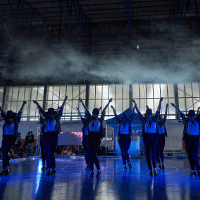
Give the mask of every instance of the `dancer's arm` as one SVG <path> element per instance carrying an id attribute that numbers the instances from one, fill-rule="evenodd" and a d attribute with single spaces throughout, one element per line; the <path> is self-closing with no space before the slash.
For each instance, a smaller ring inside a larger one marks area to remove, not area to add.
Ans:
<path id="1" fill-rule="evenodd" d="M 81 119 L 83 118 L 78 107 L 76 107 L 76 108 Z"/>
<path id="2" fill-rule="evenodd" d="M 39 111 L 42 115 L 44 118 L 45 116 L 45 112 L 41 107 L 37 101 L 33 100 L 33 101 L 36 105 Z"/>
<path id="3" fill-rule="evenodd" d="M 166 122 L 167 115 L 167 111 L 169 104 L 167 102 L 166 106 L 164 118 L 164 122 Z"/>
<path id="4" fill-rule="evenodd" d="M 138 116 L 141 121 L 143 121 L 143 117 L 144 118 L 140 112 L 140 111 L 135 101 L 135 100 L 132 99 L 132 102 L 136 105 L 134 106 L 137 112 Z"/>
<path id="5" fill-rule="evenodd" d="M 119 122 L 119 118 L 114 107 L 111 105 L 111 107 L 113 110 L 113 112 L 115 116 L 117 122 Z"/>
<path id="6" fill-rule="evenodd" d="M 131 114 L 129 118 L 130 123 L 131 122 L 133 118 L 134 112 L 136 108 L 136 106 L 134 106 L 132 110 Z"/>
<path id="7" fill-rule="evenodd" d="M 19 111 L 21 114 L 22 112 L 24 107 L 27 102 L 25 101 L 24 100 L 21 108 Z"/>
<path id="8" fill-rule="evenodd" d="M 158 113 L 160 113 L 161 108 L 161 104 L 163 100 L 163 97 L 161 97 L 159 103 L 157 110 Z"/>
<path id="9" fill-rule="evenodd" d="M 110 99 L 109 100 L 109 101 L 105 107 L 104 108 L 102 112 L 102 113 L 105 112 L 105 111 L 108 107 L 111 102 L 112 102 L 112 98 Z"/>
<path id="10" fill-rule="evenodd" d="M 21 115 L 25 105 L 27 102 L 25 101 L 23 101 L 23 103 L 19 111 L 16 119 L 18 122 L 19 124 L 21 117 Z"/>
<path id="11" fill-rule="evenodd" d="M 61 117 L 63 113 L 63 109 L 65 104 L 68 97 L 66 96 L 64 99 L 64 100 L 60 108 L 59 107 L 58 115 L 59 119 Z"/>
<path id="12" fill-rule="evenodd" d="M 179 111 L 180 115 L 184 122 L 188 120 L 186 119 L 185 115 L 174 105 L 176 104 L 171 103 L 171 104 L 177 111 L 178 113 Z"/>
<path id="13" fill-rule="evenodd" d="M 79 98 L 79 103 L 80 101 L 83 106 L 85 110 L 85 111 L 89 113 L 88 109 L 87 108 L 83 102 L 81 98 Z"/>
<path id="14" fill-rule="evenodd" d="M 105 116 L 105 111 L 108 107 L 111 102 L 112 102 L 112 98 L 110 99 L 109 100 L 109 101 L 102 111 L 102 114 L 100 120 L 103 121 Z"/>

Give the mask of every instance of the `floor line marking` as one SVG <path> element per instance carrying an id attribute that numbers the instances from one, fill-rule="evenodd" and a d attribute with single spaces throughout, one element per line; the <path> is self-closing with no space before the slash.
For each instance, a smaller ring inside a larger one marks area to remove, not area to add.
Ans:
<path id="1" fill-rule="evenodd" d="M 109 182 L 107 186 L 107 191 L 109 187 L 114 179 L 118 173 L 123 164 L 118 168 L 118 169 Z"/>

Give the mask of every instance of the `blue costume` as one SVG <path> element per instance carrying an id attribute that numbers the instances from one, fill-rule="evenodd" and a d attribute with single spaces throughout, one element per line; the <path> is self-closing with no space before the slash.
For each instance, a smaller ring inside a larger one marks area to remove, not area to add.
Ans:
<path id="1" fill-rule="evenodd" d="M 199 147 L 199 132 L 200 120 L 200 116 L 199 114 L 196 118 L 194 110 L 190 110 L 188 114 L 189 118 L 186 118 L 184 114 L 182 112 L 181 115 L 182 120 L 183 118 L 184 128 L 184 137 L 183 137 L 185 140 L 186 150 L 188 155 L 189 163 L 190 161 L 190 166 L 193 171 L 195 171 L 195 167 L 198 172 L 200 175 L 199 170 L 200 170 L 199 165 L 198 153 Z M 192 119 L 190 118 L 193 117 Z"/>
<path id="2" fill-rule="evenodd" d="M 119 144 L 121 151 L 123 161 L 123 165 L 126 165 L 126 161 L 128 162 L 130 170 L 132 168 L 129 157 L 128 151 L 130 147 L 131 141 L 131 124 L 133 117 L 133 113 L 128 119 L 125 114 L 121 117 L 124 118 L 126 118 L 126 122 L 124 125 L 121 118 L 120 120 L 116 114 L 116 121 L 118 122 L 119 126 L 118 134 L 119 140 Z M 126 167 L 123 168 L 126 169 Z"/>
<path id="3" fill-rule="evenodd" d="M 8 111 L 6 115 L 4 111 L 1 111 L 1 115 L 2 117 L 5 122 L 3 128 L 3 135 L 2 148 L 3 166 L 3 170 L 0 174 L 3 175 L 8 175 L 9 173 L 9 169 L 8 171 L 7 166 L 9 166 L 9 158 L 8 153 L 11 148 L 15 143 L 16 139 L 18 136 L 18 125 L 20 121 L 21 117 L 21 111 L 18 112 L 18 114 L 11 112 L 13 111 Z M 11 120 L 12 119 L 14 120 Z"/>
<path id="4" fill-rule="evenodd" d="M 143 117 L 144 116 L 140 113 L 138 113 L 138 116 L 141 122 L 142 122 L 143 128 L 143 137 L 146 153 L 146 157 L 149 170 L 152 172 L 152 165 L 153 163 L 153 168 L 156 169 L 156 154 L 158 139 L 158 131 L 157 122 L 159 115 L 157 112 L 156 115 L 148 119 L 149 118 Z M 145 114 L 151 114 L 152 116 L 152 112 L 151 109 L 147 109 L 147 113 Z M 151 156 L 152 158 L 152 163 L 151 160 Z"/>

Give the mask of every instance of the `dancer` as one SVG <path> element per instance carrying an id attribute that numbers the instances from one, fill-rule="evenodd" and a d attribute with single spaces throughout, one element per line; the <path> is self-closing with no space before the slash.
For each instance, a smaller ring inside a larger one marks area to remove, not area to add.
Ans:
<path id="1" fill-rule="evenodd" d="M 58 135 L 60 132 L 60 119 L 62 115 L 63 111 L 63 108 L 67 99 L 67 96 L 66 96 L 61 107 L 59 109 L 57 113 L 56 111 L 55 113 L 54 108 L 49 108 L 47 113 L 43 110 L 37 101 L 33 101 L 37 106 L 37 107 L 41 113 L 45 120 L 45 130 L 43 134 L 43 138 L 42 138 L 45 155 L 46 160 L 47 164 L 47 171 L 46 175 L 55 175 L 56 171 L 56 167 L 55 162 L 54 152 L 56 148 L 58 140 Z"/>
<path id="2" fill-rule="evenodd" d="M 131 127 L 131 123 L 132 121 L 135 108 L 135 106 L 133 109 L 129 118 L 128 118 L 126 114 L 123 114 L 122 118 L 120 120 L 116 112 L 116 111 L 112 105 L 111 104 L 111 108 L 112 108 L 117 121 L 119 125 L 118 134 L 119 140 L 119 144 L 121 151 L 124 168 L 124 170 L 127 170 L 126 164 L 126 160 L 127 162 L 130 170 L 132 167 L 129 157 L 128 151 L 130 147 L 131 141 L 131 133 L 132 135 Z"/>
<path id="3" fill-rule="evenodd" d="M 45 130 L 45 120 L 42 116 L 41 112 L 39 112 L 40 114 L 40 144 L 41 150 L 42 162 L 43 166 L 42 166 L 41 170 L 45 170 L 46 169 L 45 162 L 45 154 L 43 144 L 42 137 L 43 139 L 43 134 Z"/>
<path id="4" fill-rule="evenodd" d="M 100 118 L 98 118 L 99 114 L 99 110 L 98 108 L 94 108 L 91 115 L 86 107 L 82 101 L 81 97 L 79 100 L 82 104 L 85 110 L 89 116 L 88 119 L 88 126 L 89 130 L 88 139 L 89 150 L 90 158 L 90 168 L 91 172 L 90 173 L 90 177 L 93 177 L 94 175 L 94 163 L 98 171 L 97 172 L 96 177 L 100 176 L 101 172 L 98 158 L 97 157 L 97 152 L 99 148 L 101 140 L 101 139 L 103 136 L 103 123 L 105 115 L 105 111 L 109 105 L 112 100 L 111 98 L 108 103 L 103 110 Z"/>
<path id="5" fill-rule="evenodd" d="M 172 103 L 170 104 L 179 112 L 184 124 L 184 137 L 185 141 L 186 149 L 188 156 L 189 161 L 193 176 L 196 176 L 198 172 L 199 177 L 200 176 L 200 172 L 198 155 L 199 145 L 199 125 L 200 123 L 199 118 L 200 120 L 199 114 L 196 118 L 195 115 L 195 111 L 193 110 L 189 110 L 188 114 L 188 118 L 186 118 L 184 114 Z M 197 171 L 197 173 L 196 174 L 195 167 Z"/>
<path id="6" fill-rule="evenodd" d="M 157 122 L 158 120 L 161 107 L 161 102 L 163 101 L 163 97 L 161 97 L 160 100 L 158 110 L 156 113 L 156 115 L 152 116 L 152 110 L 148 108 L 147 108 L 146 112 L 146 116 L 144 118 L 143 116 L 140 112 L 135 101 L 136 100 L 132 100 L 135 105 L 136 110 L 138 114 L 138 116 L 141 121 L 143 125 L 143 139 L 145 147 L 146 152 L 146 156 L 148 167 L 150 171 L 150 174 L 148 175 L 153 176 L 151 175 L 157 176 L 156 163 L 156 154 L 158 139 L 158 133 Z M 152 169 L 152 165 L 153 163 L 153 168 L 155 169 Z M 151 155 L 152 157 L 152 163 L 151 160 Z"/>
<path id="7" fill-rule="evenodd" d="M 16 139 L 18 136 L 18 125 L 20 121 L 21 117 L 21 114 L 26 103 L 24 100 L 21 108 L 18 113 L 18 114 L 15 113 L 11 110 L 7 111 L 7 113 L 3 110 L 1 106 L 0 107 L 1 115 L 3 119 L 5 122 L 3 128 L 3 135 L 2 148 L 3 166 L 3 170 L 0 174 L 1 175 L 7 175 L 10 173 L 11 169 L 9 165 L 9 158 L 8 153 L 11 148 L 15 143 Z"/>
<path id="8" fill-rule="evenodd" d="M 86 164 L 87 165 L 85 169 L 90 169 L 90 157 L 89 153 L 88 140 L 88 123 L 89 117 L 88 112 L 85 112 L 85 118 L 83 118 L 80 112 L 78 107 L 77 106 L 77 110 L 79 114 L 79 115 L 81 118 L 81 120 L 83 124 L 82 132 L 83 134 L 82 141 L 83 149 L 85 154 L 85 158 Z"/>
<path id="9" fill-rule="evenodd" d="M 168 104 L 166 104 L 165 114 L 163 119 L 162 120 L 161 116 L 159 112 L 158 127 L 158 133 L 159 135 L 157 149 L 157 159 L 158 165 L 160 169 L 164 169 L 165 168 L 164 161 L 164 152 L 163 154 L 165 143 L 165 137 L 167 137 L 167 133 L 165 125 L 166 121 L 167 115 Z"/>

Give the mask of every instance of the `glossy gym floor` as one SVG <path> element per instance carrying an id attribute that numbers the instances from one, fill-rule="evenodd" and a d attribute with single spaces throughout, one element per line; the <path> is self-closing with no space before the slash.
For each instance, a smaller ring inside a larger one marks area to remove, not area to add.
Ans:
<path id="1" fill-rule="evenodd" d="M 149 173 L 146 162 L 145 157 L 132 157 L 131 160 L 133 166 L 132 170 L 124 171 L 121 159 L 120 157 L 99 157 L 102 173 L 100 178 L 92 177 L 94 178 L 89 177 L 89 171 L 85 171 L 85 162 L 83 157 L 73 157 L 57 156 L 56 158 L 57 172 L 55 176 L 45 176 L 45 172 L 41 172 L 42 163 L 40 158 L 34 157 L 23 159 L 15 159 L 10 161 L 12 170 L 9 176 L 0 176 L 0 199 L 11 200 L 24 200 L 41 199 L 46 200 L 50 199 L 61 200 L 90 200 L 94 199 L 101 200 L 129 200 L 144 200 L 149 199 L 162 200 L 196 200 L 200 199 L 200 176 L 194 177 L 190 174 L 189 162 L 186 157 L 180 157 L 166 158 L 165 160 L 166 170 L 158 170 L 158 177 L 149 177 Z M 2 162 L 0 162 L 0 167 L 2 167 Z"/>

